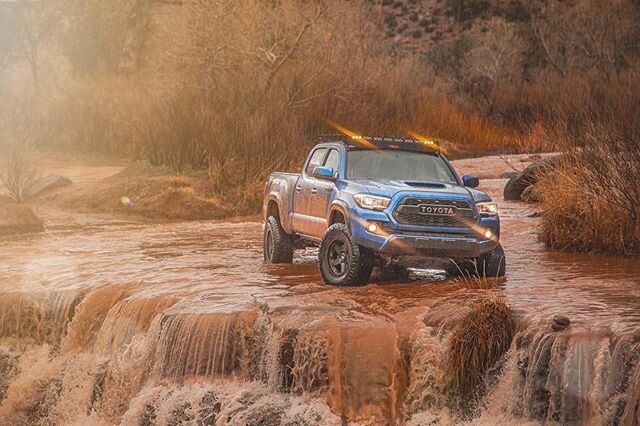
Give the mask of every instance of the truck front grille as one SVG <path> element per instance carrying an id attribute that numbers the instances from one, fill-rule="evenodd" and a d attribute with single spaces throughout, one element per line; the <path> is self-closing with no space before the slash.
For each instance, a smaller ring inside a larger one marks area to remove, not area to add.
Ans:
<path id="1" fill-rule="evenodd" d="M 397 206 L 393 213 L 394 218 L 401 224 L 419 226 L 446 227 L 467 228 L 476 223 L 476 216 L 469 202 L 465 201 L 437 199 L 406 198 Z M 420 207 L 422 205 L 452 207 L 456 208 L 455 215 L 450 215 L 426 214 L 421 212 Z"/>

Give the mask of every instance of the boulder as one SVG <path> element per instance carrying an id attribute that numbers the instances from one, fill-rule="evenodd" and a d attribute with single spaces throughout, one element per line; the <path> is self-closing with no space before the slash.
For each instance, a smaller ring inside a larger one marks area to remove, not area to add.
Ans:
<path id="1" fill-rule="evenodd" d="M 39 179 L 35 181 L 31 187 L 29 192 L 31 197 L 38 197 L 47 193 L 55 190 L 72 184 L 72 181 L 68 178 L 63 176 L 57 175 L 51 175 Z"/>
<path id="2" fill-rule="evenodd" d="M 0 235 L 5 235 L 25 233 L 40 232 L 44 230 L 43 222 L 32 210 L 30 207 L 22 204 L 0 204 Z"/>
<path id="3" fill-rule="evenodd" d="M 532 203 L 536 203 L 541 202 L 541 194 L 540 192 L 537 184 L 528 187 L 522 192 L 521 196 L 521 200 L 527 202 Z"/>
<path id="4" fill-rule="evenodd" d="M 514 171 L 510 171 L 502 174 L 500 177 L 504 179 L 510 179 L 520 174 L 520 172 Z"/>
<path id="5" fill-rule="evenodd" d="M 505 186 L 504 191 L 504 200 L 520 200 L 523 193 L 527 188 L 537 183 L 542 173 L 559 163 L 560 157 L 552 157 L 531 164 L 528 166 L 521 172 L 511 177 Z"/>

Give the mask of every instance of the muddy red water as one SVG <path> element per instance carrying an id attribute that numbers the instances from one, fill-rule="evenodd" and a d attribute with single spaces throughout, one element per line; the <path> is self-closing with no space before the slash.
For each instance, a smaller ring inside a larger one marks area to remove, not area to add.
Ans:
<path id="1" fill-rule="evenodd" d="M 45 234 L 0 241 L 0 424 L 345 424 L 445 424 L 466 422 L 481 424 L 508 423 L 635 424 L 640 403 L 640 372 L 638 365 L 640 337 L 640 265 L 638 261 L 548 251 L 536 238 L 535 205 L 504 202 L 500 196 L 505 179 L 488 179 L 481 184 L 500 204 L 508 269 L 506 279 L 480 284 L 449 279 L 442 271 L 426 268 L 413 271 L 409 282 L 374 282 L 362 288 L 332 288 L 321 283 L 314 250 L 297 253 L 294 265 L 265 265 L 262 260 L 262 223 L 211 223 L 145 224 L 98 221 L 80 228 L 53 222 Z M 517 336 L 491 377 L 491 387 L 473 413 L 459 413 L 450 401 L 445 370 L 449 324 L 464 315 L 473 300 L 488 292 L 504 297 L 517 316 Z M 569 316 L 571 327 L 556 334 L 548 328 L 553 315 Z"/>

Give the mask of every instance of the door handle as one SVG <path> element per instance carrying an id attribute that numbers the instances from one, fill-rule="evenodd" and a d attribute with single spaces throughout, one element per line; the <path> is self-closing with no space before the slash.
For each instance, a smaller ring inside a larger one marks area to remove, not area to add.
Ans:
<path id="1" fill-rule="evenodd" d="M 312 194 L 317 194 L 318 192 L 317 188 L 312 188 L 311 191 Z"/>
<path id="2" fill-rule="evenodd" d="M 302 189 L 303 188 L 299 185 L 298 184 L 295 188 L 296 193 L 297 192 L 300 192 Z"/>

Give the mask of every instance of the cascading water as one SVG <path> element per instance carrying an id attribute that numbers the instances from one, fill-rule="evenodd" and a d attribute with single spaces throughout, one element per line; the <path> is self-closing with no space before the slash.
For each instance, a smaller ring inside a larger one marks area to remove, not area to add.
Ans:
<path id="1" fill-rule="evenodd" d="M 640 416 L 640 262 L 547 252 L 530 231 L 537 221 L 515 204 L 503 204 L 506 234 L 503 238 L 510 264 L 506 281 L 481 283 L 449 281 L 441 272 L 416 271 L 410 283 L 378 282 L 363 288 L 331 288 L 321 283 L 311 254 L 300 257 L 295 265 L 263 265 L 260 253 L 260 224 L 209 223 L 107 226 L 91 230 L 90 238 L 80 231 L 58 231 L 14 241 L 0 241 L 0 424 L 285 425 L 400 424 L 422 425 L 467 422 L 475 424 L 639 424 Z M 468 410 L 460 410 L 448 373 L 450 338 L 478 300 L 497 296 L 512 308 L 516 330 L 510 346 L 483 375 L 486 385 Z M 549 326 L 557 313 L 570 317 L 570 326 L 556 331 Z"/>

